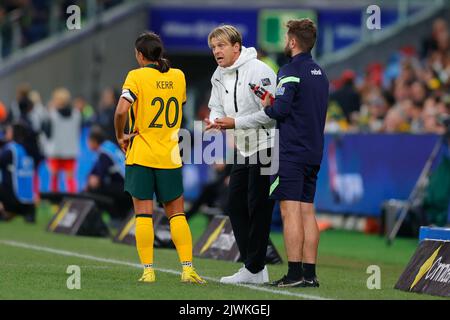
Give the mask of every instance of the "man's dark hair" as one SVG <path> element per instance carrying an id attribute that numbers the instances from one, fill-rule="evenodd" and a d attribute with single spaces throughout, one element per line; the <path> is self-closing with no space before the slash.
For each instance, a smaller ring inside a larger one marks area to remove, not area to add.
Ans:
<path id="1" fill-rule="evenodd" d="M 22 121 L 17 121 L 19 122 L 14 122 L 11 126 L 12 130 L 13 138 L 14 141 L 20 144 L 24 144 L 27 142 L 29 135 L 29 130 L 26 124 Z"/>
<path id="2" fill-rule="evenodd" d="M 152 32 L 146 31 L 137 38 L 135 42 L 135 47 L 137 51 L 141 53 L 148 60 L 153 61 L 157 61 L 159 65 L 158 67 L 159 71 L 163 73 L 167 72 L 170 68 L 170 63 L 167 59 L 163 58 L 164 52 L 163 44 L 159 36 Z"/>
<path id="3" fill-rule="evenodd" d="M 287 31 L 289 37 L 295 37 L 299 43 L 300 49 L 304 52 L 310 52 L 314 46 L 316 41 L 316 27 L 313 21 L 308 18 L 297 20 L 291 20 L 287 22 L 288 33 Z"/>
<path id="4" fill-rule="evenodd" d="M 20 112 L 22 116 L 26 116 L 33 108 L 34 107 L 33 103 L 28 96 L 26 96 L 24 97 L 18 101 L 18 104 Z"/>
<path id="5" fill-rule="evenodd" d="M 92 126 L 90 130 L 89 137 L 89 139 L 94 141 L 98 143 L 99 145 L 103 143 L 106 139 L 106 137 L 103 130 L 100 126 Z"/>

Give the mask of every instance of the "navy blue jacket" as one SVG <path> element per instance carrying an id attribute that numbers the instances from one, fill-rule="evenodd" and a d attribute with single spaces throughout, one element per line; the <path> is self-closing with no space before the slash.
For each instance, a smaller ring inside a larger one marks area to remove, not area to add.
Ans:
<path id="1" fill-rule="evenodd" d="M 99 153 L 98 158 L 93 167 L 90 174 L 95 175 L 99 177 L 101 182 L 101 188 L 106 188 L 114 186 L 122 186 L 122 188 L 124 184 L 125 170 L 125 156 L 118 146 L 109 140 L 105 140 L 100 146 L 98 153 Z"/>
<path id="2" fill-rule="evenodd" d="M 291 62 L 280 68 L 277 78 L 277 87 L 274 105 L 265 109 L 265 113 L 271 118 L 277 120 L 277 127 L 279 131 L 280 160 L 313 165 L 320 165 L 322 158 L 324 143 L 324 129 L 328 104 L 329 83 L 324 71 L 312 58 L 311 53 L 301 53 L 291 58 Z"/>
<path id="3" fill-rule="evenodd" d="M 114 162 L 108 155 L 104 153 L 100 153 L 97 160 L 94 165 L 90 173 L 91 175 L 95 175 L 99 177 L 101 182 L 101 187 L 106 187 L 106 188 L 112 184 L 117 184 L 124 185 L 124 178 L 120 174 L 116 172 L 112 173 L 110 171 L 111 167 L 114 166 Z"/>
<path id="4" fill-rule="evenodd" d="M 0 183 L 5 189 L 13 191 L 13 181 L 11 172 L 8 168 L 15 163 L 12 162 L 14 161 L 12 151 L 6 148 L 2 148 L 1 150 L 0 148 Z"/>

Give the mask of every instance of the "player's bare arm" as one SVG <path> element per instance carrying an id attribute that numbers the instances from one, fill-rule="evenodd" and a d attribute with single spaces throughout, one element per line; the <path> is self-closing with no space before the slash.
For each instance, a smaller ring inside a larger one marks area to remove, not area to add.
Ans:
<path id="1" fill-rule="evenodd" d="M 125 134 L 124 131 L 127 119 L 128 110 L 131 106 L 130 102 L 123 98 L 120 98 L 118 104 L 116 108 L 114 120 L 116 139 L 123 152 L 126 152 L 130 139 L 137 134 L 136 132 L 131 134 Z"/>

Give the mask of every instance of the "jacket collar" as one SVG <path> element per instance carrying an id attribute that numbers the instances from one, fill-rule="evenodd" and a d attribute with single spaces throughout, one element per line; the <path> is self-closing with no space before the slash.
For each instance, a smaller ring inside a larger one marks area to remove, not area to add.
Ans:
<path id="1" fill-rule="evenodd" d="M 310 52 L 304 53 L 303 52 L 296 55 L 291 58 L 291 62 L 298 61 L 303 61 L 305 60 L 312 59 L 312 56 Z"/>

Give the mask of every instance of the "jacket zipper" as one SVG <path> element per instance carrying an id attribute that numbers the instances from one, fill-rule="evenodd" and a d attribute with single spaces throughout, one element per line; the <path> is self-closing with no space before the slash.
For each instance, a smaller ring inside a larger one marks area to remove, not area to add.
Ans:
<path id="1" fill-rule="evenodd" d="M 237 92 L 238 76 L 238 70 L 236 70 L 236 79 L 234 89 L 234 102 L 235 110 L 236 114 L 238 112 L 237 99 Z"/>
<path id="2" fill-rule="evenodd" d="M 228 94 L 228 91 L 224 85 L 219 79 L 215 78 L 215 79 L 218 83 L 222 85 L 222 86 L 225 90 L 226 94 Z"/>
<path id="3" fill-rule="evenodd" d="M 268 131 L 263 124 L 262 127 L 265 131 L 267 136 L 269 136 L 270 135 Z"/>

